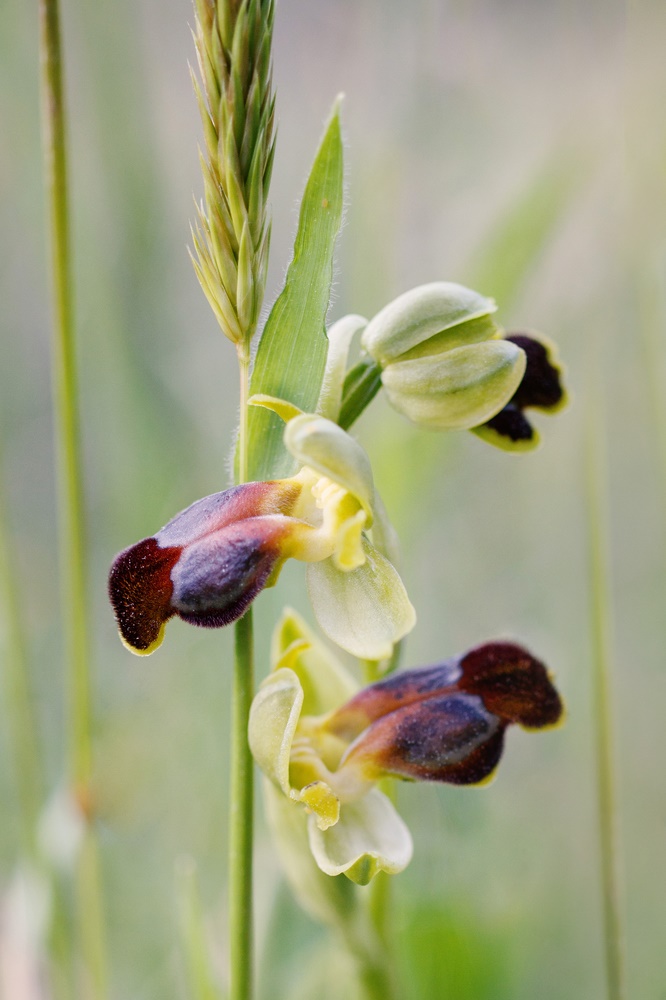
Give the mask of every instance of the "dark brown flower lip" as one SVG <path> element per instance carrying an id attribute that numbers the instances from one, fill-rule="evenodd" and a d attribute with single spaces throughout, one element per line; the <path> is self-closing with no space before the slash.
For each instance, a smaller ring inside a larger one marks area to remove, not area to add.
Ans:
<path id="1" fill-rule="evenodd" d="M 351 742 L 339 767 L 356 767 L 372 781 L 384 773 L 408 779 L 475 785 L 490 779 L 502 755 L 505 730 L 514 723 L 531 730 L 554 726 L 562 719 L 563 705 L 544 664 L 519 644 L 503 641 L 488 642 L 438 665 L 404 671 L 364 689 L 326 721 L 325 729 Z"/>
<path id="2" fill-rule="evenodd" d="M 517 451 L 533 449 L 539 442 L 539 435 L 524 411 L 528 409 L 535 409 L 551 413 L 559 411 L 567 403 L 567 395 L 563 383 L 563 374 L 553 345 L 544 338 L 525 333 L 517 332 L 506 334 L 504 338 L 523 350 L 526 356 L 526 366 L 524 375 L 516 391 L 505 407 L 483 424 L 472 429 L 477 435 L 504 449 Z"/>
<path id="3" fill-rule="evenodd" d="M 228 624 L 241 616 L 279 566 L 283 556 L 281 547 L 289 533 L 292 520 L 288 515 L 298 499 L 301 486 L 291 481 L 275 481 L 262 483 L 248 483 L 201 499 L 180 513 L 154 536 L 144 539 L 120 553 L 113 562 L 109 578 L 109 594 L 123 643 L 132 651 L 141 655 L 151 654 L 161 643 L 166 623 L 174 616 L 203 627 L 220 627 Z"/>
<path id="4" fill-rule="evenodd" d="M 109 577 L 109 595 L 114 611 L 123 643 L 134 652 L 145 655 L 153 651 L 160 643 L 166 621 L 176 613 L 171 607 L 172 584 L 171 572 L 181 555 L 181 546 L 161 547 L 156 538 L 152 537 L 139 542 L 120 553 L 113 562 Z"/>
<path id="5" fill-rule="evenodd" d="M 524 333 L 512 333 L 503 337 L 522 349 L 526 355 L 526 369 L 523 378 L 510 403 L 520 409 L 532 407 L 544 410 L 552 410 L 560 407 L 565 395 L 561 380 L 561 369 L 554 361 L 552 348 L 548 345 L 535 337 Z"/>

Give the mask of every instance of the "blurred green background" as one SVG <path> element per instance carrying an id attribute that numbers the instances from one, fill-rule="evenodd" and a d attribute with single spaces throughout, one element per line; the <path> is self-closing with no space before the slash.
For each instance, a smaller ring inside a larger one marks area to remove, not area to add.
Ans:
<path id="1" fill-rule="evenodd" d="M 537 328 L 558 341 L 574 399 L 561 417 L 537 419 L 545 444 L 532 456 L 506 456 L 469 435 L 418 432 L 378 399 L 356 428 L 373 459 L 376 481 L 402 540 L 402 571 L 420 623 L 406 644 L 405 665 L 430 663 L 493 636 L 519 637 L 552 667 L 570 710 L 565 728 L 538 737 L 512 730 L 499 778 L 486 790 L 409 786 L 400 789 L 400 806 L 415 836 L 415 861 L 393 884 L 406 998 L 551 1000 L 604 997 L 594 773 L 584 444 L 590 401 L 603 389 L 608 456 L 614 637 L 614 696 L 630 997 L 665 998 L 666 800 L 663 777 L 666 442 L 666 385 L 665 8 L 662 3 L 392 0 L 280 0 L 274 54 L 279 126 L 272 199 L 274 226 L 268 304 L 280 287 L 295 230 L 297 202 L 331 101 L 343 90 L 349 197 L 330 318 L 352 311 L 371 315 L 395 295 L 417 283 L 446 278 L 474 285 L 500 303 L 499 321 L 511 329 Z M 231 633 L 193 629 L 175 620 L 158 655 L 140 662 L 120 646 L 106 597 L 106 570 L 117 550 L 152 532 L 195 498 L 227 487 L 237 400 L 235 359 L 200 291 L 186 253 L 193 194 L 202 192 L 197 157 L 199 126 L 187 65 L 193 59 L 191 4 L 174 0 L 117 0 L 112 4 L 63 2 L 77 311 L 89 528 L 97 752 L 96 785 L 115 998 L 158 1000 L 186 997 L 173 872 L 182 855 L 196 859 L 215 968 L 225 980 L 227 744 Z M 36 9 L 22 0 L 0 3 L 0 469 L 13 567 L 51 788 L 62 782 L 65 741 L 50 380 L 50 317 L 40 145 Z M 271 843 L 261 820 L 256 848 L 258 937 L 263 997 L 341 995 L 307 985 L 323 939 L 282 889 Z M 0 706 L 0 885 L 8 883 L 17 860 L 16 785 L 3 702 Z M 264 674 L 271 625 L 285 602 L 309 616 L 301 565 L 289 565 L 278 587 L 257 599 L 259 673 Z"/>

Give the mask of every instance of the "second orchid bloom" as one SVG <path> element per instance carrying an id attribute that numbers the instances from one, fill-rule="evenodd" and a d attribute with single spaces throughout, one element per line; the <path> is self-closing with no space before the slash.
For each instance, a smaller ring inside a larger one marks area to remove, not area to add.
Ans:
<path id="1" fill-rule="evenodd" d="M 264 681 L 253 703 L 249 727 L 250 746 L 257 762 L 268 778 L 269 811 L 277 831 L 290 825 L 279 821 L 281 812 L 305 807 L 310 850 L 319 869 L 330 876 L 344 874 L 353 881 L 364 885 L 379 871 L 398 873 L 409 863 L 412 851 L 411 835 L 388 798 L 374 786 L 383 777 L 462 784 L 482 784 L 492 776 L 502 755 L 506 730 L 513 723 L 531 731 L 557 725 L 564 710 L 544 665 L 519 644 L 492 641 L 432 667 L 402 671 L 359 691 L 352 680 L 294 612 L 287 612 L 276 630 L 273 649 L 274 672 Z M 289 844 L 282 845 L 288 873 Z"/>

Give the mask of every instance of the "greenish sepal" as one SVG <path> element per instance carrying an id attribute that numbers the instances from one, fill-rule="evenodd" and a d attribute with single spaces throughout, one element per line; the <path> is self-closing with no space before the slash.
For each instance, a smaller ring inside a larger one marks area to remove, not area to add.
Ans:
<path id="1" fill-rule="evenodd" d="M 525 369 L 525 353 L 509 341 L 491 340 L 484 343 L 454 349 L 434 358 L 420 358 L 389 365 L 383 372 L 382 381 L 392 406 L 418 425 L 436 429 L 459 428 L 471 428 L 483 423 L 499 411 L 511 398 L 519 385 Z"/>
<path id="2" fill-rule="evenodd" d="M 343 395 L 343 388 L 346 383 L 345 375 L 350 348 L 354 337 L 366 327 L 367 320 L 359 315 L 351 314 L 340 319 L 328 329 L 328 349 L 326 365 L 321 391 L 316 412 L 333 421 L 338 422 Z"/>
<path id="3" fill-rule="evenodd" d="M 374 519 L 371 531 L 372 542 L 376 549 L 395 566 L 399 565 L 400 550 L 398 534 L 389 518 L 385 505 L 379 493 L 375 490 L 373 507 Z"/>
<path id="4" fill-rule="evenodd" d="M 271 673 L 262 684 L 252 703 L 248 727 L 249 745 L 254 758 L 261 770 L 286 796 L 290 796 L 289 767 L 291 747 L 303 704 L 303 689 L 295 673 L 290 669 L 284 667 Z"/>
<path id="5" fill-rule="evenodd" d="M 484 315 L 476 318 L 466 320 L 460 324 L 442 331 L 401 355 L 400 360 L 406 360 L 422 357 L 432 357 L 446 352 L 456 348 L 486 341 L 498 336 L 501 330 L 489 315 Z"/>
<path id="6" fill-rule="evenodd" d="M 436 338 L 436 352 L 484 340 L 498 332 L 489 318 L 496 310 L 495 303 L 477 292 L 452 282 L 436 282 L 414 288 L 395 299 L 370 320 L 362 338 L 363 347 L 382 367 L 394 361 L 433 338 Z"/>
<path id="7" fill-rule="evenodd" d="M 416 615 L 397 570 L 364 538 L 363 546 L 366 559 L 363 565 L 348 573 L 341 573 L 330 559 L 309 565 L 307 569 L 308 590 L 315 615 L 322 630 L 337 645 L 361 659 L 383 660 L 391 657 L 394 645 L 414 627 Z"/>
<path id="8" fill-rule="evenodd" d="M 272 634 L 270 658 L 272 671 L 287 666 L 296 674 L 303 688 L 304 698 L 302 710 L 305 715 L 321 715 L 330 711 L 354 696 L 358 690 L 358 684 L 340 663 L 328 647 L 324 645 L 304 620 L 294 609 L 286 607 Z"/>
<path id="9" fill-rule="evenodd" d="M 332 421 L 318 415 L 302 414 L 288 421 L 284 433 L 284 441 L 287 449 L 301 465 L 305 465 L 342 486 L 359 501 L 366 513 L 366 526 L 371 525 L 374 488 L 371 466 L 367 455 L 359 443 Z"/>

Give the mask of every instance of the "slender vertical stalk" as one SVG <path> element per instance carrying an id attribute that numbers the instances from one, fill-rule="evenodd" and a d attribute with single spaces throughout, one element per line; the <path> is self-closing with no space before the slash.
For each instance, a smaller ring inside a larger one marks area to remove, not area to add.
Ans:
<path id="1" fill-rule="evenodd" d="M 50 246 L 54 310 L 53 372 L 58 478 L 58 498 L 61 583 L 67 678 L 69 775 L 73 791 L 81 803 L 88 802 L 92 763 L 92 735 L 90 661 L 87 627 L 87 613 L 82 469 L 78 412 L 78 383 L 75 354 L 71 275 L 64 96 L 58 0 L 40 0 L 40 46 L 42 77 L 42 108 L 46 187 L 51 219 Z M 81 944 L 92 997 L 100 998 L 106 995 L 106 969 L 99 866 L 93 829 L 88 828 L 78 862 L 77 887 Z"/>
<path id="2" fill-rule="evenodd" d="M 179 918 L 183 955 L 189 991 L 188 996 L 193 1000 L 219 1000 L 219 995 L 210 963 L 205 925 L 199 892 L 195 864 L 189 859 L 183 859 L 177 866 L 177 882 L 176 886 L 179 906 Z"/>
<path id="3" fill-rule="evenodd" d="M 38 727 L 32 699 L 25 638 L 21 623 L 19 603 L 13 572 L 2 499 L 2 485 L 0 482 L 0 607 L 3 613 L 0 628 L 5 640 L 0 643 L 1 659 L 5 682 L 5 694 L 8 711 L 8 727 L 12 747 L 21 820 L 22 847 L 26 857 L 33 857 L 35 852 L 35 830 L 43 798 L 45 785 L 38 735 Z"/>
<path id="4" fill-rule="evenodd" d="M 253 992 L 253 929 L 252 925 L 253 827 L 253 803 L 254 797 L 253 762 L 248 743 L 247 732 L 250 708 L 253 696 L 253 620 L 251 607 L 235 624 L 235 657 L 232 702 L 229 885 L 231 1000 L 249 1000 Z M 247 475 L 248 458 L 247 449 L 247 408 L 249 376 L 249 359 L 246 352 L 239 347 L 238 353 L 240 374 L 240 414 L 238 452 L 238 481 L 245 482 Z"/>
<path id="5" fill-rule="evenodd" d="M 86 623 L 87 617 L 84 554 L 83 498 L 78 410 L 78 384 L 76 367 L 71 282 L 65 127 L 58 0 L 40 0 L 45 176 L 51 216 L 50 248 L 55 316 L 53 354 L 54 397 L 58 459 L 58 478 L 62 585 L 71 713 L 69 745 L 70 769 L 76 784 L 86 785 L 91 773 L 91 723 L 89 661 Z"/>
<path id="6" fill-rule="evenodd" d="M 613 752 L 613 725 L 611 700 L 612 610 L 609 582 L 610 564 L 608 549 L 607 469 L 602 397 L 600 392 L 592 395 L 587 412 L 586 492 L 589 545 L 589 579 L 591 602 L 591 630 L 593 661 L 593 690 L 600 859 L 607 994 L 609 1000 L 622 1000 L 626 997 L 624 961 L 624 931 L 620 892 L 618 838 Z"/>

